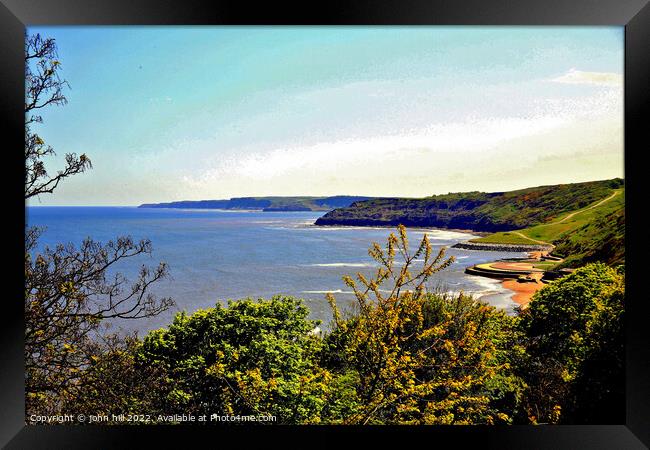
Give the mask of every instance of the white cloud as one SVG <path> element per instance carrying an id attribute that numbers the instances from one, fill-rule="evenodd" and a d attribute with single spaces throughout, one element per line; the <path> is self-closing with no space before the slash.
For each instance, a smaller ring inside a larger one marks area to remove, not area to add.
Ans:
<path id="1" fill-rule="evenodd" d="M 585 91 L 582 95 L 565 96 L 545 80 L 516 87 L 506 86 L 480 90 L 461 86 L 444 94 L 454 99 L 473 100 L 477 107 L 454 110 L 441 96 L 422 85 L 422 102 L 415 102 L 363 105 L 337 122 L 321 122 L 332 109 L 326 101 L 337 94 L 336 90 L 319 91 L 289 119 L 301 120 L 300 114 L 313 105 L 321 106 L 324 113 L 306 117 L 301 124 L 311 131 L 334 128 L 334 133 L 316 132 L 284 139 L 264 131 L 277 128 L 288 121 L 283 114 L 277 121 L 272 113 L 250 117 L 251 123 L 242 123 L 243 142 L 225 135 L 223 129 L 190 138 L 170 139 L 166 143 L 138 153 L 130 159 L 130 166 L 136 168 L 143 202 L 222 198 L 253 195 L 324 195 L 347 194 L 391 196 L 421 196 L 451 191 L 486 190 L 505 190 L 537 185 L 608 178 L 622 175 L 622 85 Z M 393 92 L 388 85 L 376 83 L 366 92 Z M 369 114 L 368 121 L 360 117 L 362 110 L 375 111 L 384 107 L 384 114 Z M 529 93 L 535 87 L 537 95 L 507 96 L 512 92 Z M 360 101 L 344 88 L 340 96 Z M 274 113 L 281 114 L 291 105 L 281 104 Z M 574 80 L 589 78 L 572 71 Z"/>
<path id="2" fill-rule="evenodd" d="M 621 74 L 606 72 L 592 72 L 582 71 L 574 69 L 570 69 L 568 72 L 560 76 L 550 79 L 549 81 L 558 83 L 571 84 L 582 84 L 600 86 L 615 87 L 622 86 L 623 79 Z"/>
<path id="3" fill-rule="evenodd" d="M 535 118 L 516 118 L 481 120 L 472 120 L 462 123 L 435 124 L 425 129 L 399 134 L 359 139 L 344 139 L 311 145 L 280 148 L 265 152 L 255 152 L 243 157 L 239 155 L 222 159 L 217 165 L 196 176 L 187 176 L 183 179 L 198 189 L 201 185 L 217 183 L 229 177 L 259 181 L 268 181 L 281 177 L 306 175 L 319 178 L 326 174 L 358 173 L 376 163 L 391 161 L 393 171 L 398 171 L 403 168 L 413 169 L 413 152 L 417 153 L 428 162 L 439 160 L 449 164 L 460 153 L 469 157 L 495 148 L 510 140 L 540 133 L 553 129 L 565 123 L 565 118 L 558 116 L 543 116 Z"/>
<path id="4" fill-rule="evenodd" d="M 233 191 L 241 195 L 295 195 L 306 192 L 315 195 L 339 194 L 423 196 L 452 190 L 459 191 L 479 189 L 497 190 L 543 184 L 551 181 L 570 182 L 575 177 L 583 178 L 619 176 L 623 166 L 615 163 L 622 152 L 622 118 L 619 108 L 602 99 L 591 99 L 583 103 L 553 104 L 543 114 L 527 117 L 496 118 L 449 123 L 438 123 L 423 129 L 362 139 L 345 139 L 251 153 L 243 158 L 234 156 L 182 179 L 183 186 L 203 198 L 228 197 Z M 568 155 L 555 162 L 539 163 L 547 155 Z M 589 167 L 583 162 L 593 160 L 599 167 Z"/>

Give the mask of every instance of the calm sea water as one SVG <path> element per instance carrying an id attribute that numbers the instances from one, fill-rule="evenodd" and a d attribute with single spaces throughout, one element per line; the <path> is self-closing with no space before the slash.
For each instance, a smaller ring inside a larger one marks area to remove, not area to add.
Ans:
<path id="1" fill-rule="evenodd" d="M 47 227 L 39 243 L 41 248 L 69 242 L 78 245 L 86 236 L 104 242 L 127 234 L 136 239 L 149 238 L 153 244 L 153 255 L 135 258 L 120 265 L 119 272 L 132 277 L 143 263 L 154 267 L 160 261 L 168 262 L 171 278 L 156 283 L 153 292 L 158 295 L 171 296 L 176 302 L 175 308 L 154 318 L 125 322 L 124 329 L 145 331 L 169 324 L 175 312 L 182 310 L 189 312 L 231 299 L 269 297 L 276 294 L 286 294 L 304 298 L 312 317 L 328 323 L 331 319 L 331 312 L 324 298 L 326 292 L 334 292 L 339 306 L 345 308 L 354 303 L 354 297 L 341 279 L 342 275 L 360 272 L 369 275 L 376 266 L 366 252 L 373 241 L 384 244 L 391 229 L 355 227 L 316 227 L 311 224 L 323 213 L 305 212 L 267 212 L 161 209 L 140 209 L 132 207 L 27 207 L 27 224 Z M 512 292 L 503 289 L 497 280 L 467 275 L 463 269 L 473 264 L 521 255 L 510 253 L 449 249 L 447 254 L 456 256 L 456 263 L 438 274 L 433 283 L 446 290 L 471 293 L 498 307 L 513 312 Z M 427 232 L 435 249 L 474 237 L 469 234 L 444 230 L 409 230 L 410 242 L 414 246 Z"/>

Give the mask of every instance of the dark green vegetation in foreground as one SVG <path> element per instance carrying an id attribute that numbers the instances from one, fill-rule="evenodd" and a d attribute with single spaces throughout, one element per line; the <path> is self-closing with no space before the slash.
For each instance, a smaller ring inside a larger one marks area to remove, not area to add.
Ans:
<path id="1" fill-rule="evenodd" d="M 382 265 L 374 277 L 343 277 L 358 299 L 355 310 L 340 312 L 333 297 L 328 297 L 335 319 L 330 330 L 319 332 L 302 300 L 281 295 L 268 299 L 234 301 L 188 315 L 180 312 L 169 327 L 151 332 L 142 339 L 109 337 L 79 341 L 67 350 L 69 357 L 88 358 L 85 364 L 64 370 L 68 383 L 31 394 L 26 414 L 135 414 L 151 422 L 166 422 L 172 414 L 263 416 L 275 416 L 274 424 L 471 424 L 622 423 L 624 418 L 623 359 L 624 272 L 601 264 L 588 265 L 538 291 L 528 307 L 515 317 L 463 294 L 451 295 L 425 289 L 425 281 L 452 262 L 442 251 L 435 256 L 425 236 L 416 253 L 409 254 L 405 230 L 401 227 L 399 237 L 391 235 L 385 249 L 374 243 L 369 254 Z M 395 264 L 396 254 L 405 264 Z M 416 260 L 425 262 L 415 270 Z"/>
<path id="2" fill-rule="evenodd" d="M 195 209 L 245 209 L 269 211 L 327 211 L 337 208 L 348 206 L 355 202 L 367 200 L 372 197 L 339 195 L 341 196 L 317 197 L 309 197 L 305 196 L 293 197 L 248 197 L 234 198 L 226 200 L 175 201 L 177 202 L 149 204 L 143 204 L 138 207 L 143 208 L 172 208 Z"/>
<path id="3" fill-rule="evenodd" d="M 609 180 L 536 187 L 506 192 L 485 193 L 481 192 L 453 193 L 417 199 L 399 198 L 381 198 L 353 203 L 350 207 L 333 210 L 317 220 L 316 225 L 391 225 L 420 226 L 494 232 L 514 230 L 544 223 L 562 214 L 581 209 L 598 200 L 604 199 L 623 184 L 622 178 Z"/>

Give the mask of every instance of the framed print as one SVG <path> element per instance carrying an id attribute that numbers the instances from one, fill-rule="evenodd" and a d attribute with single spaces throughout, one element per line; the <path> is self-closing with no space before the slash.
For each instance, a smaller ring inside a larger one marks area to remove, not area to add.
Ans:
<path id="1" fill-rule="evenodd" d="M 648 448 L 647 308 L 642 285 L 643 178 L 650 71 L 650 8 L 645 1 L 563 2 L 356 2 L 292 8 L 278 5 L 249 6 L 233 2 L 95 2 L 2 0 L 3 117 L 10 131 L 5 135 L 8 212 L 7 267 L 18 273 L 8 277 L 3 349 L 1 439 L 6 448 L 130 447 L 157 438 L 172 446 L 191 436 L 305 440 L 325 446 L 354 434 L 399 443 L 407 436 L 500 448 Z M 24 295 L 23 309 L 13 298 Z"/>

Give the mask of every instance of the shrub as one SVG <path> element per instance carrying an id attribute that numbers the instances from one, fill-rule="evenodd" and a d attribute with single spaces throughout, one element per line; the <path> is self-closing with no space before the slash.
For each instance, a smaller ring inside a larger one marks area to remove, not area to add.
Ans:
<path id="1" fill-rule="evenodd" d="M 354 290 L 359 306 L 359 314 L 347 319 L 342 318 L 333 297 L 329 296 L 337 326 L 326 339 L 329 352 L 335 355 L 327 360 L 331 370 L 354 374 L 355 396 L 360 400 L 356 410 L 344 419 L 345 423 L 468 424 L 510 423 L 509 412 L 516 407 L 520 385 L 511 373 L 508 352 L 512 350 L 515 339 L 514 319 L 463 294 L 452 295 L 426 291 L 425 283 L 429 277 L 450 264 L 454 258 L 444 259 L 444 248 L 434 258 L 426 235 L 415 252 L 410 254 L 404 227 L 399 227 L 400 238 L 391 234 L 385 251 L 375 243 L 368 253 L 382 265 L 373 279 L 367 280 L 361 273 L 357 276 L 361 289 L 351 277 L 345 277 L 345 283 Z M 424 260 L 422 269 L 413 275 L 410 271 L 411 264 L 422 255 Z M 380 286 L 389 279 L 393 285 L 389 295 L 383 296 Z M 398 270 L 394 264 L 397 251 L 403 256 L 405 263 Z"/>
<path id="2" fill-rule="evenodd" d="M 622 423 L 624 419 L 624 345 L 623 326 L 625 283 L 623 270 L 617 270 L 598 262 L 578 269 L 571 274 L 552 283 L 535 294 L 529 308 L 522 314 L 521 327 L 526 337 L 528 360 L 522 372 L 529 386 L 527 393 L 529 414 L 534 422 L 595 423 Z"/>
<path id="3" fill-rule="evenodd" d="M 277 296 L 270 299 L 229 301 L 227 308 L 219 305 L 212 308 L 198 311 L 189 316 L 183 313 L 178 314 L 169 328 L 150 332 L 144 339 L 142 357 L 150 364 L 162 368 L 170 379 L 159 408 L 169 414 L 178 413 L 234 415 L 275 415 L 280 423 L 318 422 L 325 402 L 325 384 L 329 378 L 328 372 L 320 369 L 316 363 L 316 356 L 321 343 L 319 338 L 310 333 L 318 322 L 307 320 L 308 310 L 298 298 Z"/>

